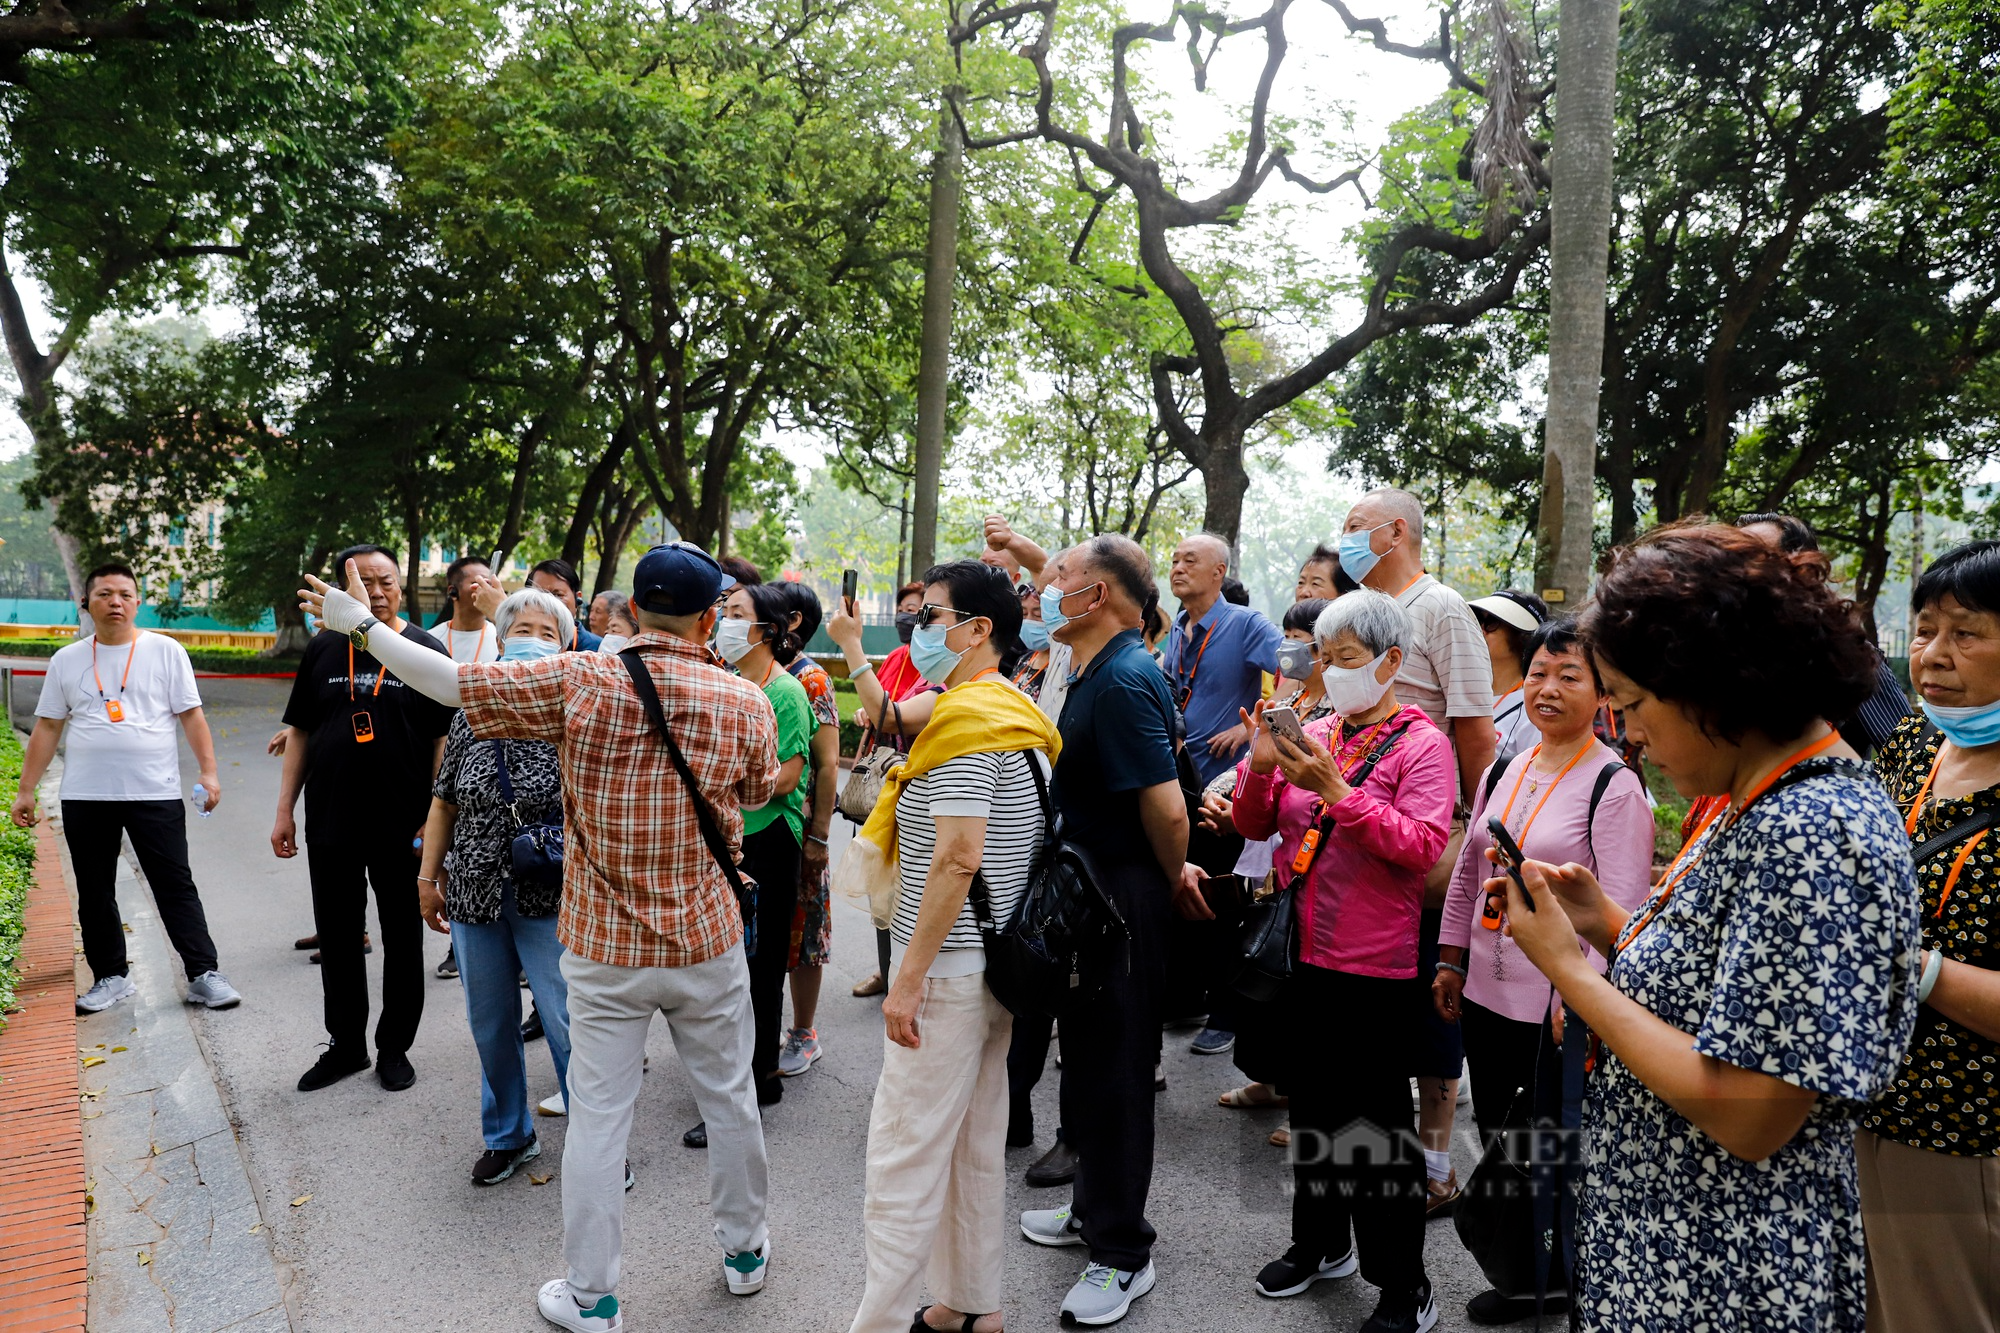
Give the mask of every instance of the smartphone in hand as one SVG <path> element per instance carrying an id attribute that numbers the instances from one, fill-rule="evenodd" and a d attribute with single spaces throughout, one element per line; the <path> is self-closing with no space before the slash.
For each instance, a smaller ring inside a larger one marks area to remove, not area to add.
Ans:
<path id="1" fill-rule="evenodd" d="M 845 569 L 842 574 L 841 595 L 844 601 L 854 601 L 858 588 L 858 571 L 854 569 Z"/>
<path id="2" fill-rule="evenodd" d="M 1525 857 L 1499 817 L 1489 817 L 1487 821 L 1488 831 L 1501 854 L 1501 865 L 1518 887 L 1530 913 L 1537 911 L 1533 898 L 1527 889 L 1519 868 Z"/>
<path id="3" fill-rule="evenodd" d="M 1283 705 L 1274 705 L 1265 707 L 1261 719 L 1274 736 L 1282 736 L 1297 746 L 1303 747 L 1305 740 L 1302 725 L 1294 709 Z"/>

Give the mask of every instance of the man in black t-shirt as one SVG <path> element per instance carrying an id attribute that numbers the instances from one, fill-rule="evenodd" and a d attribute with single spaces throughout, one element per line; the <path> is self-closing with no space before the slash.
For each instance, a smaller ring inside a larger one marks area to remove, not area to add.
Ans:
<path id="1" fill-rule="evenodd" d="M 321 631 L 305 648 L 285 713 L 284 766 L 272 847 L 281 859 L 298 855 L 298 839 L 293 812 L 302 789 L 305 799 L 308 866 L 320 952 L 328 1048 L 297 1086 L 310 1092 L 370 1066 L 365 1032 L 369 1006 L 363 948 L 367 886 L 374 888 L 384 955 L 382 1009 L 375 1033 L 378 1078 L 387 1090 L 402 1091 L 415 1080 L 407 1054 L 420 1021 L 424 996 L 421 919 L 418 913 L 416 840 L 428 814 L 431 787 L 453 711 L 408 687 L 344 635 Z M 358 546 L 335 557 L 335 569 L 356 560 L 364 594 L 374 616 L 406 637 L 444 655 L 441 643 L 400 616 L 401 592 L 396 558 L 379 546 Z"/>

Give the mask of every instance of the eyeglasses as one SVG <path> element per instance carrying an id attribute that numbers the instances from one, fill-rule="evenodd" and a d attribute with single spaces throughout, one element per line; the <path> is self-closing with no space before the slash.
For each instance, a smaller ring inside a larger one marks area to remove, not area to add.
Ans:
<path id="1" fill-rule="evenodd" d="M 928 628 L 933 622 L 936 614 L 941 613 L 961 618 L 955 623 L 962 623 L 966 620 L 984 618 L 956 608 L 937 604 L 924 603 L 919 609 L 915 623 L 917 628 Z"/>

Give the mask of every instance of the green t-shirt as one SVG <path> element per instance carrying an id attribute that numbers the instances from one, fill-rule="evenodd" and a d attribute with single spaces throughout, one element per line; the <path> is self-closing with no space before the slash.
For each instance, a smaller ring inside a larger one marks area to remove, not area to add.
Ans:
<path id="1" fill-rule="evenodd" d="M 763 689 L 777 719 L 777 761 L 782 765 L 795 757 L 808 754 L 810 742 L 816 725 L 808 696 L 802 684 L 782 667 L 776 667 Z M 803 778 L 789 794 L 777 798 L 761 809 L 743 812 L 745 835 L 761 832 L 782 815 L 796 842 L 802 841 L 804 799 L 808 783 Z"/>

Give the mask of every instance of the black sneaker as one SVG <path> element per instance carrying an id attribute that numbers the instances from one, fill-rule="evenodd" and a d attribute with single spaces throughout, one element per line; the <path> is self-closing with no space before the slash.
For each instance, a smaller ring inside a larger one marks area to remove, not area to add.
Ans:
<path id="1" fill-rule="evenodd" d="M 527 1019 L 522 1022 L 520 1030 L 522 1042 L 530 1042 L 545 1037 L 545 1029 L 537 1007 L 531 1007 L 531 1012 Z"/>
<path id="2" fill-rule="evenodd" d="M 1360 1328 L 1359 1333 L 1427 1333 L 1437 1325 L 1438 1317 L 1429 1282 L 1424 1280 L 1416 1289 L 1399 1292 L 1383 1291 L 1373 1314 Z"/>
<path id="3" fill-rule="evenodd" d="M 1286 1298 L 1304 1293 L 1317 1281 L 1351 1276 L 1358 1270 L 1358 1258 L 1351 1243 L 1345 1255 L 1332 1259 L 1322 1258 L 1317 1248 L 1294 1244 L 1282 1257 L 1266 1265 L 1257 1276 L 1255 1287 L 1258 1294 L 1271 1298 Z"/>
<path id="4" fill-rule="evenodd" d="M 682 1140 L 684 1146 L 691 1149 L 701 1150 L 708 1148 L 708 1138 L 705 1122 L 699 1122 L 683 1133 Z"/>
<path id="5" fill-rule="evenodd" d="M 477 1159 L 471 1171 L 471 1183 L 478 1186 L 490 1186 L 509 1178 L 519 1166 L 538 1157 L 541 1151 L 538 1140 L 532 1137 L 526 1144 L 510 1149 L 488 1149 Z"/>
<path id="6" fill-rule="evenodd" d="M 313 1067 L 300 1077 L 296 1088 L 303 1092 L 315 1091 L 326 1087 L 349 1075 L 368 1069 L 371 1063 L 364 1050 L 356 1049 L 353 1053 L 330 1042 Z"/>
<path id="7" fill-rule="evenodd" d="M 415 1080 L 415 1071 L 405 1052 L 378 1052 L 376 1066 L 379 1079 L 383 1088 L 390 1091 L 402 1091 L 412 1086 Z"/>
<path id="8" fill-rule="evenodd" d="M 436 977 L 440 979 L 455 979 L 459 977 L 459 969 L 455 956 L 455 945 L 448 947 L 447 953 L 435 970 Z"/>
<path id="9" fill-rule="evenodd" d="M 1534 1297 L 1511 1298 L 1503 1296 L 1495 1290 L 1489 1290 L 1471 1298 L 1466 1308 L 1468 1320 L 1475 1325 L 1488 1326 L 1504 1325 L 1533 1318 L 1536 1314 Z M 1543 1300 L 1542 1314 L 1549 1317 L 1566 1316 L 1570 1308 L 1570 1299 L 1566 1292 L 1558 1290 L 1549 1293 Z"/>
<path id="10" fill-rule="evenodd" d="M 1035 1188 L 1048 1188 L 1072 1183 L 1076 1173 L 1077 1153 L 1060 1134 L 1050 1150 L 1028 1168 L 1024 1177 L 1026 1185 Z"/>
<path id="11" fill-rule="evenodd" d="M 627 1159 L 625 1166 L 624 1191 L 629 1192 L 636 1187 L 636 1176 Z"/>

